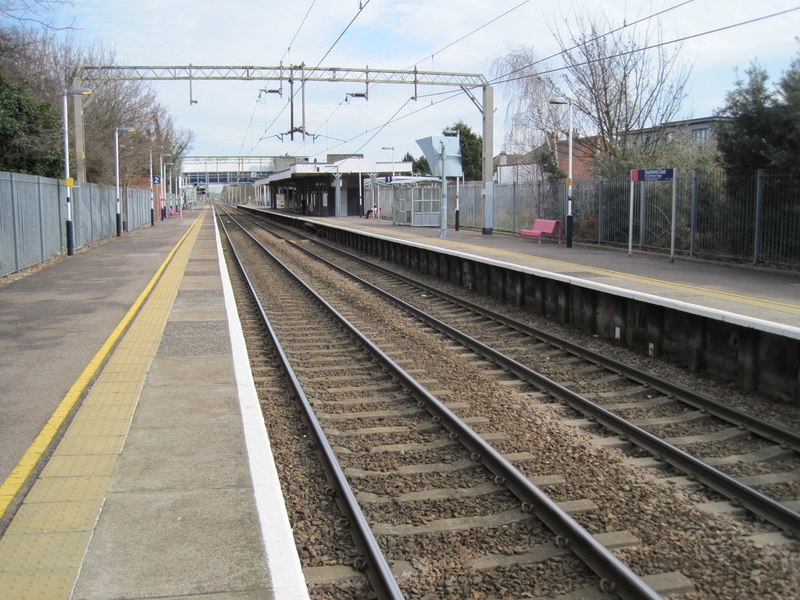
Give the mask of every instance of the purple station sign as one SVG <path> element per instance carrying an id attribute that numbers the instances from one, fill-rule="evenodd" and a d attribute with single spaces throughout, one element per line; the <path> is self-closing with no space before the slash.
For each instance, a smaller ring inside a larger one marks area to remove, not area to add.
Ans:
<path id="1" fill-rule="evenodd" d="M 674 168 L 656 168 L 654 169 L 635 169 L 631 170 L 631 181 L 672 181 L 674 177 Z"/>

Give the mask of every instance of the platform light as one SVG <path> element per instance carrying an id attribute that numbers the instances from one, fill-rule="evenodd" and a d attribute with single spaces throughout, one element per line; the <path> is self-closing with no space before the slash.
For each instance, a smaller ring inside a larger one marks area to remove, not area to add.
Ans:
<path id="1" fill-rule="evenodd" d="M 573 107 L 571 97 L 564 99 L 552 99 L 548 102 L 553 105 L 568 105 L 569 113 L 568 150 L 569 155 L 568 160 L 567 198 L 566 236 L 566 247 L 571 249 L 572 245 L 573 226 L 572 203 L 573 160 Z"/>
<path id="2" fill-rule="evenodd" d="M 119 132 L 135 132 L 134 127 L 115 127 L 115 170 L 116 192 L 116 229 L 117 237 L 121 237 L 122 229 L 122 222 L 120 206 L 120 192 L 119 169 Z"/>

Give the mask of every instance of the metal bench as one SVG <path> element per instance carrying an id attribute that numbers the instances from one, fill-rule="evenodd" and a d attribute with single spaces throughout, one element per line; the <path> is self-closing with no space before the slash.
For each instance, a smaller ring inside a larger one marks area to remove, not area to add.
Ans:
<path id="1" fill-rule="evenodd" d="M 561 220 L 554 220 L 540 219 L 536 218 L 534 221 L 531 229 L 519 229 L 519 236 L 529 236 L 538 238 L 540 244 L 541 242 L 541 235 L 557 235 L 558 243 L 560 244 L 562 236 Z"/>

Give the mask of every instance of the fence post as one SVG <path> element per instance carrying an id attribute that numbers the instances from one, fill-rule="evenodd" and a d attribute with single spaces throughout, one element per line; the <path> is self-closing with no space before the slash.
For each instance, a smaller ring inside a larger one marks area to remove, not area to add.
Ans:
<path id="1" fill-rule="evenodd" d="M 543 192 L 543 182 L 540 178 L 536 182 L 536 188 L 534 192 L 535 198 L 535 204 L 536 208 L 534 216 L 537 218 L 541 216 L 540 212 L 541 210 L 541 200 Z"/>
<path id="2" fill-rule="evenodd" d="M 598 179 L 598 228 L 597 239 L 598 245 L 602 244 L 605 232 L 604 231 L 604 211 L 605 191 L 604 187 L 605 177 L 601 176 Z"/>
<path id="3" fill-rule="evenodd" d="M 639 231 L 639 246 L 641 250 L 645 245 L 646 231 L 647 209 L 646 200 L 647 182 L 639 182 L 640 202 L 639 212 L 640 216 Z"/>
<path id="4" fill-rule="evenodd" d="M 757 264 L 761 259 L 763 227 L 763 201 L 765 178 L 765 173 L 764 169 L 758 169 L 756 173 L 755 208 L 754 249 L 753 264 Z"/>
<path id="5" fill-rule="evenodd" d="M 16 204 L 17 203 L 14 173 L 9 173 L 10 177 L 11 203 L 11 226 L 13 238 L 14 270 L 15 272 L 20 270 L 19 246 L 19 242 L 17 233 L 18 227 L 16 215 L 17 215 Z"/>
<path id="6" fill-rule="evenodd" d="M 689 256 L 693 257 L 695 253 L 695 246 L 697 230 L 697 204 L 699 193 L 699 173 L 695 170 L 692 174 L 691 206 L 690 221 L 690 239 Z"/>
<path id="7" fill-rule="evenodd" d="M 40 256 L 40 262 L 44 262 L 45 258 L 45 235 L 44 214 L 44 210 L 42 194 L 42 177 L 37 176 L 36 180 L 37 184 L 37 200 L 38 206 L 39 228 Z"/>
<path id="8" fill-rule="evenodd" d="M 517 183 L 518 165 L 515 165 L 515 174 L 513 183 L 512 194 L 512 233 L 517 231 L 517 191 Z"/>

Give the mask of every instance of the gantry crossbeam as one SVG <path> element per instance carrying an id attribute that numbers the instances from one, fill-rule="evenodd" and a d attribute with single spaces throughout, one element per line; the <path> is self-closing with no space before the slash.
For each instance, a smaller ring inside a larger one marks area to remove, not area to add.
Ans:
<path id="1" fill-rule="evenodd" d="M 484 182 L 484 233 L 492 233 L 493 224 L 493 89 L 484 76 L 479 74 L 445 72 L 410 70 L 327 67 L 308 67 L 303 64 L 286 66 L 196 66 L 191 64 L 183 66 L 85 66 L 79 70 L 74 83 L 75 88 L 83 87 L 83 82 L 123 80 L 155 81 L 160 80 L 189 81 L 190 97 L 192 80 L 237 80 L 288 81 L 292 90 L 295 83 L 299 82 L 303 91 L 307 82 L 327 82 L 362 83 L 367 86 L 363 97 L 368 99 L 368 87 L 370 83 L 386 83 L 414 85 L 413 99 L 417 98 L 417 85 L 457 86 L 466 92 L 483 114 L 482 178 Z M 82 131 L 76 135 L 77 156 L 79 179 L 85 179 L 83 136 Z M 75 99 L 76 131 L 82 124 L 82 104 Z M 290 104 L 292 111 L 290 132 L 299 131 L 294 125 L 294 93 L 290 92 Z M 475 88 L 483 88 L 483 102 L 482 107 L 470 91 Z M 305 126 L 299 129 L 305 136 Z"/>
<path id="2" fill-rule="evenodd" d="M 290 66 L 203 66 L 188 65 L 184 66 L 88 66 L 81 68 L 78 77 L 85 81 L 100 80 L 279 80 L 292 80 L 334 82 L 375 83 L 387 83 L 473 87 L 481 87 L 487 85 L 486 77 L 479 74 L 410 70 L 326 67 Z"/>

